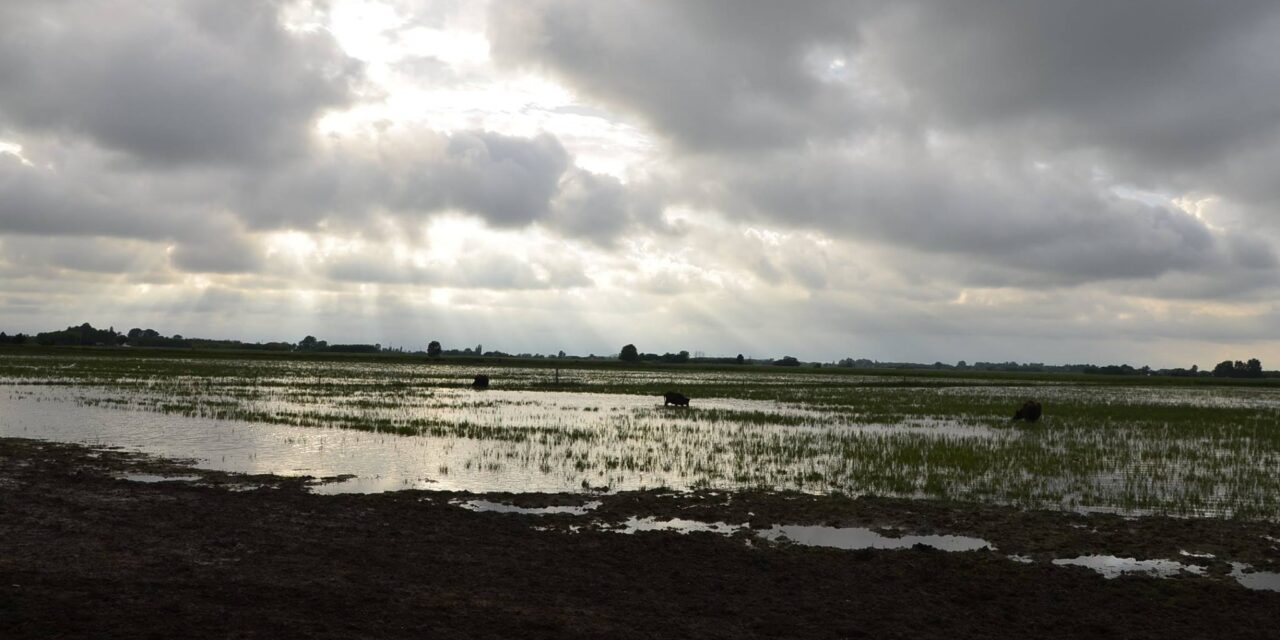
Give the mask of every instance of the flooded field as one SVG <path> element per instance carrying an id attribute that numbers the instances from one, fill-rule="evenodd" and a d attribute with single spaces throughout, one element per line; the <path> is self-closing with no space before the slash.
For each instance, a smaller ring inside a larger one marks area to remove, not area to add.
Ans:
<path id="1" fill-rule="evenodd" d="M 1280 390 L 1274 387 L 1144 385 L 1047 378 L 1030 380 L 859 375 L 806 371 L 487 367 L 411 363 L 199 358 L 68 356 L 6 356 L 0 363 L 0 435 L 126 446 L 160 454 L 201 459 L 202 466 L 255 473 L 353 477 L 316 487 L 318 491 L 375 491 L 409 488 L 526 492 L 676 488 L 759 488 L 952 499 L 1063 509 L 1280 520 Z M 1014 408 L 1029 397 L 1044 403 L 1046 416 L 1034 426 L 1008 420 Z M 663 406 L 661 393 L 677 389 L 694 399 L 690 408 Z M 487 391 L 469 388 L 477 373 L 493 379 Z"/>

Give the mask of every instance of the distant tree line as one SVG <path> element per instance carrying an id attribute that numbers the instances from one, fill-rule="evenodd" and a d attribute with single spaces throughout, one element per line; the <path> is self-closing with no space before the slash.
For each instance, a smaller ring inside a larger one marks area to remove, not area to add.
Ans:
<path id="1" fill-rule="evenodd" d="M 615 356 L 570 356 L 562 350 L 555 355 L 528 353 L 512 354 L 498 350 L 485 351 L 482 345 L 460 349 L 445 349 L 437 339 L 428 341 L 425 350 L 407 351 L 403 348 L 385 348 L 380 344 L 332 344 L 308 334 L 297 343 L 280 342 L 250 343 L 233 340 L 187 338 L 177 334 L 166 336 L 153 329 L 133 328 L 123 333 L 116 332 L 114 328 L 98 329 L 87 323 L 57 331 L 43 332 L 33 335 L 0 333 L 0 344 L 13 345 L 33 344 L 45 346 L 103 346 L 193 349 L 226 349 L 321 353 L 397 353 L 433 357 L 471 357 L 536 359 L 547 358 L 578 360 L 616 359 L 632 363 L 739 365 L 747 364 L 798 367 L 807 364 L 790 355 L 775 359 L 750 359 L 739 353 L 736 357 L 715 357 L 691 356 L 687 350 L 671 353 L 642 353 L 632 344 L 626 344 Z M 1201 370 L 1195 364 L 1188 368 L 1153 369 L 1149 366 L 1072 364 L 1048 365 L 1043 363 L 993 362 L 978 361 L 970 364 L 962 360 L 953 365 L 940 362 L 929 364 L 902 362 L 884 362 L 863 358 L 845 358 L 831 364 L 843 368 L 917 370 L 967 370 L 976 371 L 1074 373 L 1102 375 L 1249 378 L 1280 377 L 1280 371 L 1265 372 L 1259 359 L 1222 361 L 1211 370 Z M 822 362 L 810 362 L 806 366 L 821 367 Z"/>
<path id="2" fill-rule="evenodd" d="M 118 332 L 112 327 L 105 329 L 94 328 L 89 322 L 58 331 L 42 332 L 32 336 L 18 334 L 10 336 L 0 332 L 0 344 L 34 344 L 44 346 L 98 346 L 203 349 L 226 349 L 290 351 L 296 347 L 292 344 L 281 342 L 247 343 L 236 340 L 219 340 L 195 338 L 185 338 L 181 335 L 164 336 L 154 329 L 133 328 L 123 333 Z"/>
<path id="3" fill-rule="evenodd" d="M 662 354 L 652 353 L 641 353 L 632 343 L 622 346 L 617 358 L 625 362 L 640 363 L 691 364 L 729 365 L 764 364 L 782 366 L 799 366 L 803 363 L 793 356 L 785 356 L 779 359 L 754 360 L 746 358 L 743 354 L 739 354 L 735 357 L 719 357 L 691 356 L 689 351 L 683 350 L 676 353 L 667 352 Z M 814 363 L 813 366 L 821 366 L 821 363 Z"/>

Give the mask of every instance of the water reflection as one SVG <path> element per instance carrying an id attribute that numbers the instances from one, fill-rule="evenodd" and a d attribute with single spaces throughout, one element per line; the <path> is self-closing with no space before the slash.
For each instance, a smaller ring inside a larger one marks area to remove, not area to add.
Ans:
<path id="1" fill-rule="evenodd" d="M 1136 573 L 1165 577 L 1169 577 L 1184 573 L 1204 575 L 1206 568 L 1196 565 L 1185 564 L 1170 560 L 1159 559 L 1147 560 L 1138 560 L 1134 558 L 1124 558 L 1108 555 L 1087 555 L 1074 558 L 1053 560 L 1054 565 L 1072 565 L 1090 568 L 1109 579 L 1113 579 L 1125 574 Z"/>
<path id="2" fill-rule="evenodd" d="M 1238 581 L 1241 585 L 1253 590 L 1263 590 L 1280 592 L 1280 573 L 1255 571 L 1251 566 L 1243 563 L 1232 562 L 1231 576 Z"/>
<path id="3" fill-rule="evenodd" d="M 197 460 L 200 468 L 240 473 L 327 477 L 351 474 L 357 477 L 348 481 L 314 486 L 313 490 L 321 493 L 370 492 L 414 488 L 483 492 L 498 491 L 529 491 L 552 492 L 580 490 L 579 479 L 543 474 L 523 468 L 484 469 L 472 462 L 483 450 L 482 442 L 428 437 L 405 437 L 339 429 L 309 428 L 115 410 L 80 405 L 51 396 L 19 399 L 0 397 L 0 436 L 32 438 L 104 446 L 118 446 L 167 457 Z"/>
<path id="4" fill-rule="evenodd" d="M 989 549 L 994 550 L 994 546 L 984 540 L 978 538 L 949 535 L 906 535 L 899 537 L 886 537 L 868 528 L 789 525 L 778 525 L 758 533 L 764 538 L 774 540 L 787 540 L 807 546 L 818 546 L 852 550 L 865 549 L 905 549 L 921 545 L 945 551 L 959 552 Z"/>
<path id="5" fill-rule="evenodd" d="M 902 439 L 912 441 L 990 436 L 985 428 L 937 421 L 897 425 L 808 425 L 746 424 L 735 420 L 764 413 L 809 421 L 825 414 L 769 401 L 709 399 L 700 410 L 663 409 L 654 397 L 625 395 L 444 389 L 401 407 L 388 400 L 329 398 L 312 406 L 340 413 L 345 405 L 364 401 L 365 420 L 427 411 L 436 422 L 450 427 L 440 434 L 408 435 L 356 429 L 314 427 L 156 412 L 154 407 L 134 409 L 149 397 L 145 391 L 122 397 L 106 390 L 71 387 L 23 386 L 0 396 L 0 435 L 127 447 L 162 456 L 197 459 L 204 468 L 244 473 L 324 477 L 351 475 L 351 479 L 314 486 L 316 493 L 364 493 L 408 489 L 430 489 L 481 492 L 575 492 L 589 487 L 625 490 L 661 487 L 676 488 L 771 486 L 827 490 L 841 477 L 877 461 L 850 453 L 845 443 L 884 448 Z M 305 402 L 260 399 L 257 408 L 279 416 L 306 409 Z"/>
<path id="6" fill-rule="evenodd" d="M 746 525 L 733 525 L 722 522 L 705 522 L 678 518 L 660 519 L 649 517 L 631 517 L 617 528 L 611 530 L 625 534 L 633 534 L 638 532 L 661 531 L 670 531 L 684 534 L 696 532 L 703 532 L 730 535 L 739 530 L 744 529 Z"/>
<path id="7" fill-rule="evenodd" d="M 201 476 L 189 475 L 164 475 L 133 473 L 117 475 L 119 479 L 135 482 L 148 483 L 171 482 L 189 482 L 201 480 Z"/>
<path id="8" fill-rule="evenodd" d="M 473 511 L 484 512 L 511 513 L 525 515 L 552 515 L 556 514 L 575 515 L 584 515 L 599 507 L 602 502 L 594 501 L 579 505 L 535 507 L 523 507 L 507 504 L 483 500 L 473 500 L 457 503 L 462 507 Z"/>

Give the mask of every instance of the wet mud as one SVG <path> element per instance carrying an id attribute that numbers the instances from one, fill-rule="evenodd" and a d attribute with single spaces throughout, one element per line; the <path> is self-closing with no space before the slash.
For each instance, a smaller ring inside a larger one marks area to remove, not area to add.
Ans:
<path id="1" fill-rule="evenodd" d="M 95 637 L 265 637 L 828 638 L 1273 638 L 1280 615 L 1280 592 L 1246 589 L 1229 574 L 1239 562 L 1261 571 L 1280 572 L 1280 525 L 1242 521 L 1069 514 L 946 502 L 762 492 L 628 492 L 616 494 L 469 494 L 421 491 L 321 496 L 308 490 L 313 479 L 238 475 L 197 469 L 185 462 L 83 446 L 0 438 L 0 638 Z M 772 541 L 753 533 L 779 525 L 865 526 L 884 536 L 969 535 L 992 543 L 983 551 L 943 552 L 921 544 L 910 548 L 844 550 Z M 1172 559 L 1204 567 L 1203 575 L 1105 577 L 1087 567 L 1054 565 L 1051 560 L 1092 554 Z M 733 533 L 642 531 L 623 536 L 613 530 L 634 517 L 747 524 Z M 600 503 L 587 511 L 547 510 L 538 514 L 468 509 L 473 500 L 532 508 Z"/>

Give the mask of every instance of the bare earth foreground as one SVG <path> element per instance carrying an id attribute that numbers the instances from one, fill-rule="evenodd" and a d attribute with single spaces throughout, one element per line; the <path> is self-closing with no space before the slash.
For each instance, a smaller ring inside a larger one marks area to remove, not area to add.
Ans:
<path id="1" fill-rule="evenodd" d="M 589 517 L 471 512 L 455 503 L 480 496 L 414 491 L 369 495 L 314 496 L 298 479 L 234 476 L 127 453 L 17 439 L 0 439 L 0 637 L 265 637 L 597 637 L 1140 638 L 1280 638 L 1280 593 L 1245 589 L 1228 577 L 1225 561 L 1179 557 L 1182 549 L 1245 562 L 1268 572 L 1280 568 L 1280 524 L 1079 515 L 949 503 L 768 493 L 628 493 L 600 496 L 483 496 L 490 500 L 529 505 L 602 503 Z M 768 525 L 779 523 L 895 527 L 914 534 L 942 533 L 982 537 L 997 549 L 956 553 L 923 548 L 850 551 L 765 542 L 749 534 L 647 532 L 625 535 L 605 529 L 633 515 Z M 1207 576 L 1166 579 L 1129 576 L 1108 580 L 1086 568 L 1053 566 L 1047 560 L 1091 553 L 1199 562 Z M 145 483 L 119 479 L 125 471 L 197 475 L 202 481 Z M 1037 560 L 1015 563 L 1012 554 Z"/>

